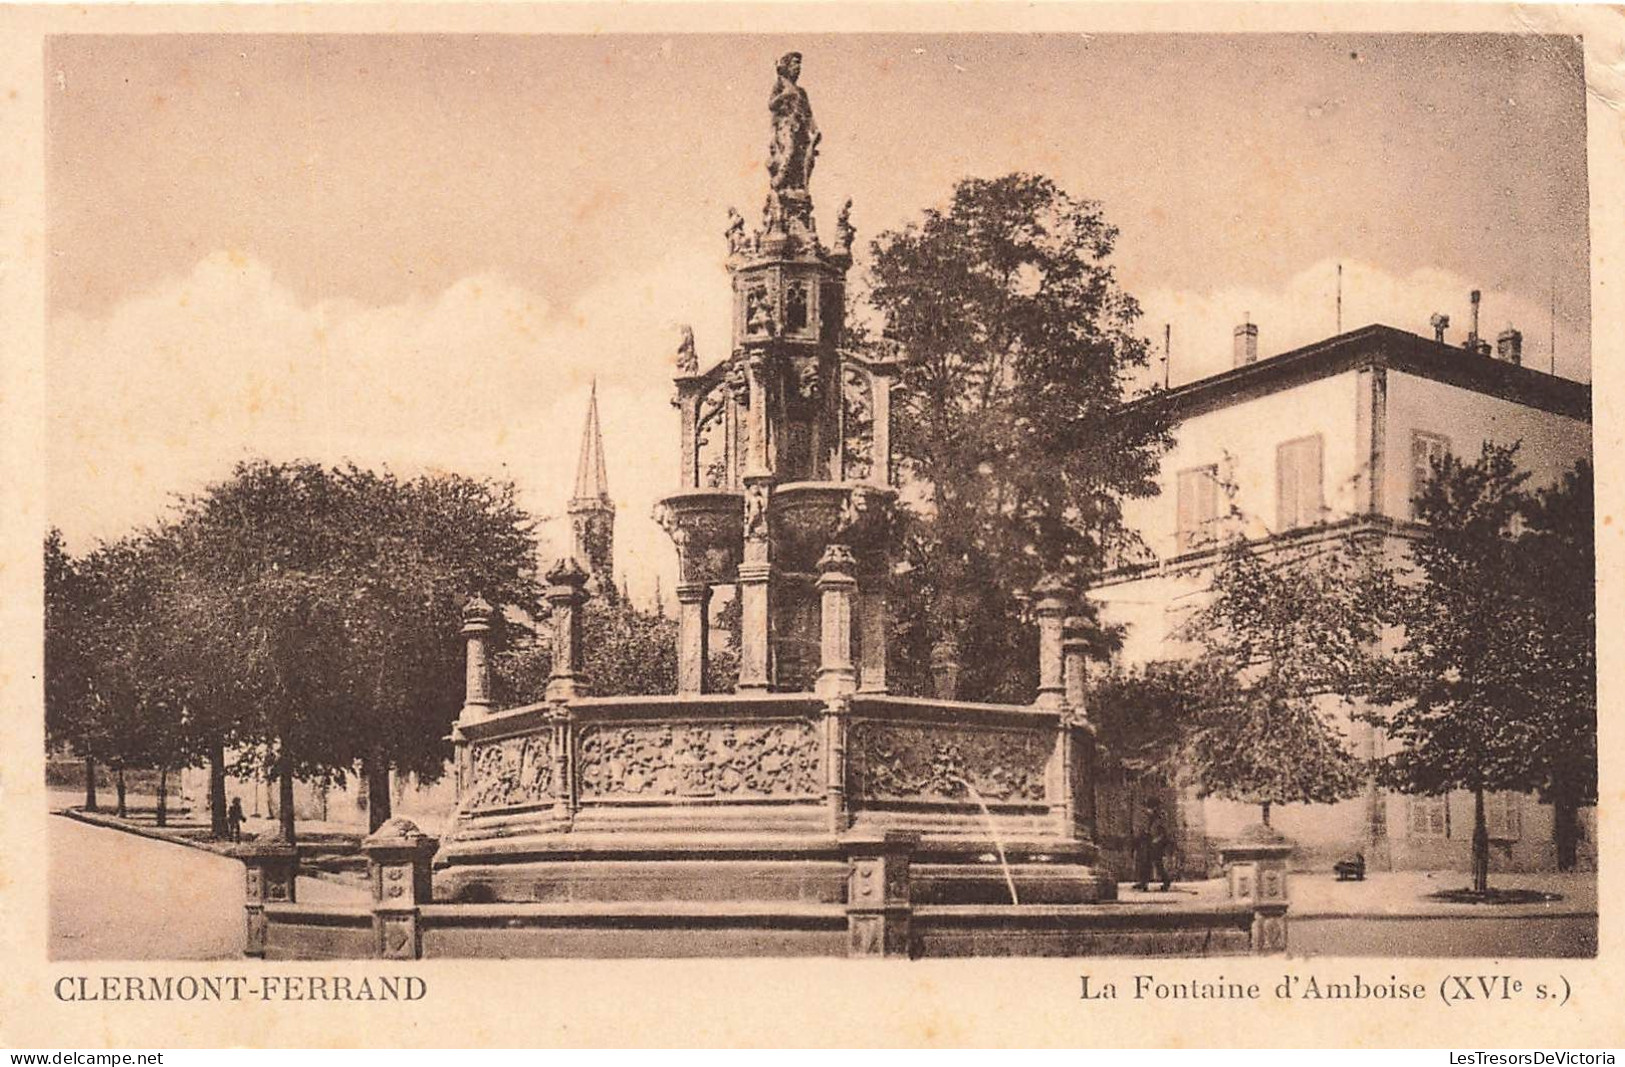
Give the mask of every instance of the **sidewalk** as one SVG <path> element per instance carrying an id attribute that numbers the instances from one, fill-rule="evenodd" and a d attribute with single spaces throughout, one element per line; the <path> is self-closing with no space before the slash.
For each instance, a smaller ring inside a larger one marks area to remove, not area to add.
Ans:
<path id="1" fill-rule="evenodd" d="M 1491 873 L 1489 885 L 1499 889 L 1530 889 L 1558 895 L 1561 900 L 1526 904 L 1462 904 L 1429 899 L 1433 892 L 1463 888 L 1471 881 L 1467 872 L 1443 871 L 1371 872 L 1364 881 L 1337 881 L 1331 872 L 1291 872 L 1288 878 L 1290 913 L 1294 919 L 1371 918 L 1552 918 L 1596 915 L 1598 906 L 1596 873 L 1590 872 Z M 1137 892 L 1127 881 L 1118 886 L 1121 901 L 1218 904 L 1228 895 L 1223 878 L 1196 882 L 1176 882 L 1169 893 Z"/>
<path id="2" fill-rule="evenodd" d="M 235 846 L 234 842 L 213 838 L 206 812 L 201 817 L 195 813 L 167 819 L 164 827 L 157 826 L 154 812 L 146 805 L 122 819 L 106 811 L 89 812 L 75 806 L 62 807 L 52 806 L 56 813 L 83 823 L 230 857 Z M 310 877 L 350 885 L 365 884 L 365 861 L 358 850 L 362 835 L 350 827 L 316 821 L 300 821 L 296 826 L 302 852 L 301 873 Z M 276 828 L 275 820 L 251 817 L 243 825 L 241 838 L 245 841 Z"/>

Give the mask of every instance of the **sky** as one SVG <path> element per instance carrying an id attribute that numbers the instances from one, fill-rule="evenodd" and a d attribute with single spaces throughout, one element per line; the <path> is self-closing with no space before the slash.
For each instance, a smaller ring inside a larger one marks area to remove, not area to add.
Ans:
<path id="1" fill-rule="evenodd" d="M 1264 356 L 1336 333 L 1336 269 L 1342 264 L 1342 328 L 1380 322 L 1425 334 L 1432 311 L 1452 316 L 1452 342 L 1465 336 L 1469 289 L 1483 290 L 1483 333 L 1519 326 L 1527 365 L 1587 381 L 1591 376 L 1584 95 L 1580 46 L 1571 38 L 1452 35 L 823 35 L 769 36 L 60 36 L 47 42 L 49 516 L 77 550 L 157 519 L 174 498 L 224 478 L 239 458 L 308 459 L 512 478 L 532 512 L 558 516 L 569 493 L 588 389 L 596 377 L 617 526 L 617 567 L 645 602 L 660 575 L 670 604 L 675 554 L 648 512 L 676 483 L 676 421 L 669 403 L 679 323 L 693 324 L 703 363 L 722 357 L 728 343 L 724 229 L 729 205 L 754 220 L 766 190 L 767 99 L 778 54 L 804 52 L 804 84 L 825 138 L 811 188 L 824 230 L 850 195 L 862 275 L 868 239 L 946 201 L 956 180 L 1022 170 L 1047 174 L 1073 195 L 1099 201 L 1121 234 L 1112 261 L 1159 350 L 1169 327 L 1173 384 L 1225 369 L 1235 323 L 1257 322 Z"/>

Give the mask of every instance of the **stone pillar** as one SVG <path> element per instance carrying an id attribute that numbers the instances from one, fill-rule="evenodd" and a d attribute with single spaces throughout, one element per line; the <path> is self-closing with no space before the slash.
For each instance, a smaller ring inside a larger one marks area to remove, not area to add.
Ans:
<path id="1" fill-rule="evenodd" d="M 489 645 L 495 613 L 491 605 L 480 596 L 474 595 L 464 604 L 462 633 L 466 641 L 466 666 L 465 701 L 459 718 L 460 722 L 475 722 L 490 715 L 493 707 L 491 670 L 489 660 Z"/>
<path id="2" fill-rule="evenodd" d="M 1064 831 L 1093 842 L 1098 832 L 1095 792 L 1095 735 L 1087 716 L 1087 652 L 1086 621 L 1080 616 L 1069 616 L 1064 620 L 1062 630 L 1062 648 L 1064 695 L 1063 729 L 1066 733 L 1063 763 L 1067 786 L 1067 811 L 1063 813 Z"/>
<path id="3" fill-rule="evenodd" d="M 883 487 L 890 485 L 891 470 L 890 419 L 891 391 L 893 380 L 889 368 L 873 368 L 870 374 L 872 411 L 872 444 L 870 482 Z"/>
<path id="4" fill-rule="evenodd" d="M 579 676 L 582 668 L 581 613 L 587 597 L 585 587 L 589 577 L 576 560 L 567 557 L 554 566 L 547 576 L 550 585 L 545 595 L 552 609 L 554 628 L 551 673 L 544 697 L 551 702 L 568 701 L 586 692 Z"/>
<path id="5" fill-rule="evenodd" d="M 372 899 L 375 957 L 385 959 L 416 959 L 421 957 L 420 906 L 432 902 L 431 864 L 438 841 L 423 834 L 414 823 L 403 818 L 392 818 L 362 842 L 361 847 L 368 860 Z"/>
<path id="6" fill-rule="evenodd" d="M 263 959 L 266 955 L 268 924 L 265 909 L 267 904 L 295 903 L 299 852 L 296 845 L 281 838 L 276 830 L 238 846 L 230 854 L 244 863 L 245 869 L 245 911 L 246 935 L 244 955 Z"/>
<path id="7" fill-rule="evenodd" d="M 687 489 L 695 489 L 700 487 L 698 436 L 699 413 L 702 397 L 700 386 L 704 380 L 696 376 L 679 375 L 675 380 L 677 395 L 673 402 L 679 411 L 681 429 L 680 448 L 680 487 Z"/>
<path id="8" fill-rule="evenodd" d="M 678 663 L 678 693 L 684 695 L 706 692 L 705 682 L 708 660 L 709 620 L 707 611 L 712 589 L 706 582 L 684 582 L 677 586 L 679 634 Z"/>
<path id="9" fill-rule="evenodd" d="M 1288 941 L 1288 889 L 1286 864 L 1293 848 L 1289 841 L 1261 823 L 1244 831 L 1235 839 L 1219 846 L 1230 898 L 1238 902 L 1251 904 L 1254 912 L 1252 939 L 1255 954 L 1285 953 Z"/>
<path id="10" fill-rule="evenodd" d="M 851 573 L 856 564 L 849 547 L 831 543 L 818 561 L 820 576 L 816 584 L 821 598 L 820 661 L 815 690 L 820 696 L 851 694 L 856 688 L 856 674 L 852 659 L 853 599 L 857 584 Z"/>
<path id="11" fill-rule="evenodd" d="M 860 585 L 858 606 L 859 650 L 859 691 L 865 693 L 887 693 L 887 670 L 889 631 L 889 615 L 886 584 L 887 577 L 883 569 L 864 576 Z"/>
<path id="12" fill-rule="evenodd" d="M 1064 701 L 1075 721 L 1087 723 L 1087 656 L 1089 645 L 1086 634 L 1086 621 L 1080 616 L 1069 616 L 1063 621 L 1061 646 L 1063 666 Z"/>
<path id="13" fill-rule="evenodd" d="M 917 833 L 897 831 L 846 836 L 841 842 L 848 861 L 847 913 L 850 957 L 909 957 L 911 948 L 910 928 L 911 912 L 910 863 L 920 839 Z"/>
<path id="14" fill-rule="evenodd" d="M 1056 577 L 1048 576 L 1035 587 L 1034 592 L 1039 598 L 1035 608 L 1039 629 L 1039 683 L 1035 706 L 1059 710 L 1064 705 L 1066 691 L 1063 673 L 1063 621 L 1070 606 L 1064 584 Z"/>
<path id="15" fill-rule="evenodd" d="M 753 472 L 745 477 L 746 513 L 742 562 L 738 569 L 738 592 L 741 602 L 740 666 L 737 687 L 740 692 L 766 692 L 770 686 L 770 641 L 771 617 L 770 580 L 772 575 L 768 513 L 771 503 L 772 476 Z M 755 436 L 750 441 L 752 463 L 757 457 Z"/>
<path id="16" fill-rule="evenodd" d="M 847 730 L 851 707 L 851 698 L 844 694 L 829 697 L 825 702 L 823 723 L 825 732 L 826 776 L 825 795 L 830 829 L 832 833 L 839 834 L 846 832 L 850 822 L 846 799 Z"/>

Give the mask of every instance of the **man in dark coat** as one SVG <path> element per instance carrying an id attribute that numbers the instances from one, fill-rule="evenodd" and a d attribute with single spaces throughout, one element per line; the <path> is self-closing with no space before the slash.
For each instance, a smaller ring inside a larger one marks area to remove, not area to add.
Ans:
<path id="1" fill-rule="evenodd" d="M 1171 879 L 1167 870 L 1165 857 L 1171 845 L 1171 837 L 1161 811 L 1148 807 L 1145 821 L 1134 840 L 1134 858 L 1136 869 L 1135 890 L 1147 891 L 1149 882 L 1154 872 L 1161 883 L 1161 889 L 1164 893 L 1170 889 Z"/>

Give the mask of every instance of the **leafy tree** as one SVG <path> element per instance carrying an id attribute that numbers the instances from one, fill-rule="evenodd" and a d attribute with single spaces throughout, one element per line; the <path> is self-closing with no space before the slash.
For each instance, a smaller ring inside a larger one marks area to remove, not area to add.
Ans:
<path id="1" fill-rule="evenodd" d="M 1517 447 L 1487 443 L 1475 462 L 1444 456 L 1416 498 L 1417 515 L 1430 529 L 1411 549 L 1418 580 L 1406 587 L 1401 601 L 1404 635 L 1386 728 L 1399 747 L 1382 765 L 1386 782 L 1407 792 L 1435 795 L 1459 789 L 1474 793 L 1473 890 L 1488 890 L 1489 837 L 1485 812 L 1486 792 L 1541 790 L 1571 806 L 1595 796 L 1594 549 L 1591 545 L 1589 465 L 1578 468 L 1555 489 L 1532 497 L 1524 488 L 1530 473 L 1517 467 Z"/>
<path id="2" fill-rule="evenodd" d="M 905 359 L 892 441 L 914 515 L 905 525 L 907 576 L 897 589 L 899 618 L 930 626 L 964 667 L 961 682 L 967 696 L 1012 699 L 1030 696 L 1036 679 L 1018 590 L 1030 589 L 1044 572 L 1058 572 L 1084 583 L 1129 536 L 1121 525 L 1121 499 L 1154 494 L 1158 457 L 1168 441 L 1166 414 L 1156 405 L 1125 405 L 1135 373 L 1148 365 L 1148 346 L 1132 332 L 1140 308 L 1117 284 L 1109 259 L 1118 235 L 1095 202 L 1073 198 L 1045 177 L 1013 174 L 959 182 L 947 210 L 927 209 L 921 222 L 875 240 L 870 298 L 884 319 L 884 334 Z M 900 635 L 896 676 L 903 684 L 923 685 L 935 639 L 918 632 Z"/>
<path id="3" fill-rule="evenodd" d="M 180 524 L 184 533 L 181 566 L 192 579 L 187 605 L 213 621 L 217 646 L 201 650 L 195 663 L 235 675 L 216 692 L 235 691 L 252 713 L 226 726 L 249 759 L 262 752 L 279 784 L 281 833 L 293 838 L 293 782 L 297 777 L 323 781 L 341 777 L 359 761 L 368 786 L 370 823 L 375 830 L 390 814 L 388 775 L 392 768 L 431 778 L 441 772 L 447 753 L 443 739 L 461 703 L 459 607 L 470 592 L 533 611 L 536 601 L 531 518 L 516 504 L 512 486 L 441 473 L 406 482 L 361 468 L 258 462 L 239 465 L 232 478 L 191 501 Z"/>
<path id="4" fill-rule="evenodd" d="M 1549 718 L 1540 732 L 1541 791 L 1554 804 L 1556 845 L 1560 869 L 1572 870 L 1576 862 L 1579 806 L 1597 803 L 1596 577 L 1593 468 L 1589 461 L 1581 461 L 1554 486 L 1539 491 L 1529 503 L 1527 527 L 1521 542 L 1528 566 L 1537 619 L 1528 650 L 1533 661 L 1534 685 L 1540 695 L 1536 708 Z"/>
<path id="5" fill-rule="evenodd" d="M 95 777 L 99 740 L 91 702 L 93 662 L 89 654 L 89 588 L 80 564 L 68 554 L 60 530 L 51 528 L 44 543 L 44 692 L 47 741 L 54 747 L 68 746 L 84 760 L 86 780 L 85 810 L 94 811 L 98 808 Z"/>
<path id="6" fill-rule="evenodd" d="M 1389 672 L 1380 645 L 1391 611 L 1393 582 L 1376 545 L 1350 536 L 1250 542 L 1239 535 L 1228 539 L 1211 581 L 1209 598 L 1183 628 L 1184 635 L 1200 644 L 1200 652 L 1181 678 L 1196 704 L 1181 751 L 1200 793 L 1260 805 L 1263 824 L 1268 825 L 1273 804 L 1330 803 L 1354 795 L 1364 782 L 1364 770 L 1334 723 L 1338 711 L 1351 712 L 1355 701 L 1381 691 Z"/>

